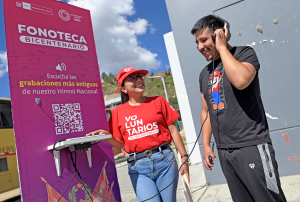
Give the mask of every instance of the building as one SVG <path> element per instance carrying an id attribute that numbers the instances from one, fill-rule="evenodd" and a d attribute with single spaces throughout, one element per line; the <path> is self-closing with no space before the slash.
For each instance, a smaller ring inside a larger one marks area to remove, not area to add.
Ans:
<path id="1" fill-rule="evenodd" d="M 276 153 L 276 158 L 279 165 L 279 172 L 281 176 L 295 175 L 300 173 L 299 165 L 300 161 L 299 153 L 300 149 L 297 144 L 300 140 L 300 120 L 298 116 L 300 109 L 296 104 L 299 99 L 298 78 L 300 71 L 298 67 L 298 63 L 300 40 L 300 29 L 298 25 L 298 21 L 300 2 L 296 0 L 287 1 L 271 0 L 260 1 L 256 0 L 249 1 L 245 0 L 227 0 L 203 1 L 193 0 L 189 1 L 173 0 L 166 0 L 167 8 L 172 28 L 172 33 L 165 34 L 165 41 L 172 70 L 179 104 L 181 111 L 184 127 L 186 131 L 189 149 L 195 140 L 200 130 L 201 96 L 199 89 L 199 75 L 202 69 L 209 63 L 201 56 L 196 48 L 195 39 L 190 32 L 196 21 L 202 17 L 211 14 L 216 15 L 227 20 L 230 24 L 231 38 L 229 44 L 237 46 L 252 46 L 256 53 L 260 62 L 261 68 L 259 72 L 260 85 L 262 97 L 269 126 L 270 133 Z M 219 161 L 216 161 L 213 171 L 209 171 L 205 170 L 206 179 L 212 184 L 221 184 L 226 182 L 220 167 Z M 200 137 L 198 143 L 200 151 L 195 149 L 193 157 L 201 156 L 202 146 L 202 137 Z M 217 155 L 216 148 L 213 152 Z M 181 86 L 178 89 L 178 81 Z M 214 143 L 213 137 L 211 142 Z"/>

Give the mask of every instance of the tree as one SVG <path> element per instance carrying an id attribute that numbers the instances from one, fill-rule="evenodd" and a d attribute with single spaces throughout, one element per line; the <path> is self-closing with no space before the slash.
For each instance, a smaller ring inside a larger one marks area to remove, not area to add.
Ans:
<path id="1" fill-rule="evenodd" d="M 108 76 L 104 71 L 101 75 L 102 80 L 105 80 L 103 81 L 108 82 L 109 78 Z"/>
<path id="2" fill-rule="evenodd" d="M 169 68 L 165 68 L 165 73 L 164 71 L 165 75 L 166 76 L 170 76 L 171 74 L 171 69 Z"/>
<path id="3" fill-rule="evenodd" d="M 109 73 L 108 77 L 111 79 L 116 79 L 116 76 L 114 74 L 110 73 Z"/>
<path id="4" fill-rule="evenodd" d="M 169 97 L 169 102 L 173 107 L 178 108 L 179 107 L 177 97 Z"/>
<path id="5" fill-rule="evenodd" d="M 116 83 L 116 76 L 114 74 L 110 73 L 109 73 L 108 77 L 109 79 L 109 83 L 113 85 Z"/>

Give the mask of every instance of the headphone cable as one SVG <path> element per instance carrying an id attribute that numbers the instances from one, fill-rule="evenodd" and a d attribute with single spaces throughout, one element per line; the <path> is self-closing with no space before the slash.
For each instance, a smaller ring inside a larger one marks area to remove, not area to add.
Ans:
<path id="1" fill-rule="evenodd" d="M 167 186 L 161 190 L 155 195 L 152 197 L 142 201 L 143 202 L 153 199 L 155 197 L 170 186 L 171 185 L 174 183 L 178 176 L 181 168 L 185 163 L 187 163 L 190 157 L 193 152 L 195 147 L 197 144 L 199 138 L 200 138 L 202 131 L 203 126 L 206 121 L 208 117 L 209 107 L 207 108 L 206 117 L 201 126 L 199 134 L 195 142 L 194 141 L 194 145 L 192 149 L 185 162 L 183 163 L 182 164 L 178 170 L 177 174 L 172 182 Z M 217 82 L 213 82 L 214 78 L 214 70 L 215 72 L 214 63 L 216 51 L 216 47 L 214 51 L 213 64 L 213 77 L 211 81 L 212 81 L 211 88 L 211 93 L 212 91 L 212 86 L 216 83 L 218 82 L 216 81 Z M 203 189 L 206 185 L 202 187 Z M 218 107 L 217 110 L 218 112 Z"/>
<path id="2" fill-rule="evenodd" d="M 74 174 L 68 185 L 63 193 L 57 201 L 61 201 L 60 200 L 63 196 L 67 190 L 70 186 L 70 185 L 74 178 L 77 172 L 80 182 L 81 182 L 83 187 L 85 191 L 89 196 L 91 201 L 93 202 L 93 199 L 90 193 L 90 191 L 99 195 L 106 200 L 113 201 L 113 202 L 117 202 L 117 201 L 110 199 L 95 191 L 86 187 L 86 185 L 83 181 L 79 172 L 77 168 L 77 155 L 76 151 L 74 151 L 75 155 L 75 160 L 74 162 L 73 156 L 71 151 L 69 149 L 69 151 L 71 158 L 72 163 L 75 170 Z"/>
<path id="3" fill-rule="evenodd" d="M 196 140 L 192 149 L 185 162 L 183 163 L 182 164 L 178 170 L 177 174 L 172 182 L 167 186 L 161 190 L 155 195 L 152 197 L 142 201 L 143 202 L 153 199 L 155 197 L 170 186 L 174 183 L 178 176 L 181 168 L 186 162 L 188 162 L 190 156 L 193 152 L 196 145 L 198 145 L 195 143 L 197 143 L 200 136 L 201 136 L 202 128 L 208 117 L 208 111 L 207 109 L 206 117 L 201 126 L 200 132 Z"/>

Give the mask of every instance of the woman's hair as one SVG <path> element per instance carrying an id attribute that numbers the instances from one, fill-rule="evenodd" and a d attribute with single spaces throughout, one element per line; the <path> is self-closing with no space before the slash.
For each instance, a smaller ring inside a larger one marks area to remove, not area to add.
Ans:
<path id="1" fill-rule="evenodd" d="M 128 94 L 127 94 L 122 91 L 121 92 L 121 100 L 122 104 L 125 104 L 129 99 L 129 98 Z M 124 79 L 121 86 L 124 87 L 125 79 Z"/>

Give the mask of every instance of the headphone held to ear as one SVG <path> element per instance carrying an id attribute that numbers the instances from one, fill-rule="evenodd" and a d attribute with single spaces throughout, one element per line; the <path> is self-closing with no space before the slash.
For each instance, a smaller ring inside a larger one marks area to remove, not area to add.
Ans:
<path id="1" fill-rule="evenodd" d="M 230 40 L 231 36 L 230 29 L 230 25 L 227 21 L 223 19 L 224 23 L 224 27 L 219 29 L 222 29 L 225 34 L 225 28 L 229 29 L 228 30 L 227 42 Z M 213 30 L 214 24 L 212 24 L 211 32 L 211 36 L 214 43 L 215 43 L 216 38 L 217 37 L 213 35 L 214 31 Z"/>

